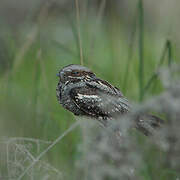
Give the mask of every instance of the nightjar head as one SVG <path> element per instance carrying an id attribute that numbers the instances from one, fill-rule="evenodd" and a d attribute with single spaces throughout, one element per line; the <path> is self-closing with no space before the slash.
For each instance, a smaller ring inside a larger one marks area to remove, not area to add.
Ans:
<path id="1" fill-rule="evenodd" d="M 95 75 L 91 70 L 86 67 L 80 65 L 76 65 L 73 64 L 66 66 L 62 69 L 61 69 L 57 75 L 60 79 L 60 82 L 63 83 L 72 82 L 76 82 L 84 80 L 90 79 L 95 77 Z"/>

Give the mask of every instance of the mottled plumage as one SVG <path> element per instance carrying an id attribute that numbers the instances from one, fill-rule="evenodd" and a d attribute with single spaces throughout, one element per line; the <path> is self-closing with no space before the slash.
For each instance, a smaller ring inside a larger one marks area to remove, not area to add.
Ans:
<path id="1" fill-rule="evenodd" d="M 85 116 L 99 120 L 105 127 L 107 125 L 107 121 L 120 116 L 129 112 L 130 110 L 130 106 L 127 100 L 123 95 L 119 89 L 113 86 L 106 81 L 100 79 L 89 69 L 85 67 L 78 65 L 68 65 L 59 71 L 58 75 L 60 79 L 56 89 L 57 94 L 57 98 L 61 105 L 66 109 L 78 116 Z M 150 120 L 150 126 L 154 128 L 154 127 L 159 126 L 160 119 L 150 115 L 146 115 L 146 120 L 148 116 Z M 142 116 L 137 118 L 141 121 L 137 121 L 137 128 L 141 130 L 145 134 L 149 134 L 147 129 L 142 122 Z"/>

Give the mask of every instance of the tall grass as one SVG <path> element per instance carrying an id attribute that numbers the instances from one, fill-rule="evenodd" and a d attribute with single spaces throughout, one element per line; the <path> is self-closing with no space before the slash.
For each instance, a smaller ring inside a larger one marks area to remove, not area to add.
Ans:
<path id="1" fill-rule="evenodd" d="M 172 63 L 172 47 L 171 42 L 170 40 L 166 40 L 162 54 L 158 63 L 156 69 L 152 75 L 149 79 L 145 86 L 144 91 L 146 93 L 150 87 L 157 78 L 158 77 L 158 73 L 165 60 L 166 54 L 168 54 L 168 59 L 167 57 L 168 62 L 168 66 L 170 66 Z"/>
<path id="2" fill-rule="evenodd" d="M 139 9 L 138 8 L 139 12 L 138 21 L 139 31 L 139 43 L 138 41 L 139 45 L 139 100 L 141 101 L 143 100 L 144 92 L 144 13 L 143 4 L 143 0 L 139 0 L 139 5 L 138 3 Z"/>
<path id="3" fill-rule="evenodd" d="M 79 5 L 79 1 L 77 0 L 75 0 L 76 14 L 77 27 L 78 39 L 79 50 L 80 54 L 79 52 L 80 56 L 80 64 L 83 65 L 83 55 L 82 42 L 81 37 L 80 26 L 81 28 L 80 23 L 80 14 Z"/>

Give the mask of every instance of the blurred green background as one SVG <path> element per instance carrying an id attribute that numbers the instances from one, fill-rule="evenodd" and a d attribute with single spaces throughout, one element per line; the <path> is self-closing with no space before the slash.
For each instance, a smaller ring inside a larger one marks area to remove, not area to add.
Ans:
<path id="1" fill-rule="evenodd" d="M 99 77 L 108 81 L 112 84 L 121 89 L 124 95 L 132 102 L 136 102 L 150 98 L 151 96 L 160 94 L 163 90 L 162 84 L 158 78 L 154 78 L 150 85 L 146 90 L 145 88 L 157 68 L 164 66 L 168 67 L 168 62 L 178 62 L 180 55 L 179 51 L 180 43 L 179 35 L 180 29 L 180 2 L 175 0 L 169 1 L 162 0 L 144 1 L 134 1 L 128 0 L 110 1 L 100 0 L 86 1 L 78 0 L 79 12 L 76 5 L 77 1 L 70 0 L 53 1 L 37 0 L 31 1 L 17 0 L 13 1 L 9 0 L 1 0 L 0 3 L 0 137 L 27 137 L 45 140 L 52 141 L 63 133 L 75 120 L 74 116 L 62 108 L 57 101 L 56 96 L 56 87 L 58 80 L 56 73 L 64 66 L 70 64 L 81 64 L 80 58 L 83 59 L 83 64 L 93 70 Z M 81 155 L 79 149 L 82 139 L 82 135 L 79 127 L 70 133 L 42 158 L 64 173 L 67 179 L 76 179 L 76 161 Z M 142 174 L 143 179 L 148 180 L 161 179 L 165 179 L 163 169 L 157 174 L 152 173 L 154 168 L 151 160 L 156 158 L 157 152 L 152 150 L 151 157 L 147 162 L 147 169 Z M 171 178 L 177 178 L 173 174 Z M 80 49 L 83 56 L 81 58 Z"/>

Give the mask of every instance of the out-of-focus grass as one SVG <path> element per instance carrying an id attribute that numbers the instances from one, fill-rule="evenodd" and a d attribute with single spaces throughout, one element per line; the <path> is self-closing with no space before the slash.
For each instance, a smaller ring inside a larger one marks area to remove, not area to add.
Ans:
<path id="1" fill-rule="evenodd" d="M 52 27 L 48 25 L 41 27 L 35 40 L 22 57 L 21 61 L 16 58 L 20 50 L 16 39 L 12 36 L 11 32 L 5 34 L 9 38 L 3 38 L 2 42 L 4 43 L 2 47 L 6 47 L 6 51 L 3 51 L 4 55 L 3 57 L 8 64 L 6 67 L 2 62 L 0 78 L 0 136 L 15 137 L 29 137 L 52 141 L 66 130 L 75 120 L 73 115 L 62 108 L 56 100 L 56 87 L 58 80 L 56 73 L 64 66 L 70 64 L 80 64 L 79 51 L 76 47 L 76 42 L 71 27 L 64 22 L 60 25 L 58 21 L 54 21 L 58 23 Z M 129 54 L 129 42 L 128 38 L 129 35 L 117 21 L 109 23 L 103 21 L 101 26 L 97 27 L 93 38 L 91 33 L 94 29 L 93 18 L 88 21 L 84 22 L 84 26 L 81 27 L 81 31 L 84 60 L 84 65 L 88 66 L 100 77 L 110 82 L 124 91 L 124 93 L 130 101 L 137 101 L 144 96 L 145 99 L 158 94 L 163 91 L 160 81 L 158 79 L 154 79 L 150 87 L 144 95 L 142 88 L 139 95 L 139 86 L 146 84 L 156 68 L 166 42 L 166 38 L 161 39 L 154 35 L 145 31 L 144 36 L 144 40 L 140 38 L 139 42 L 144 41 L 144 49 L 139 45 L 136 37 L 134 38 L 132 54 L 128 68 L 128 74 L 126 70 Z M 50 150 L 44 158 L 61 171 L 70 179 L 76 174 L 75 162 L 81 155 L 78 148 L 82 140 L 80 129 L 76 129 Z M 169 172 L 163 169 L 156 169 L 154 162 L 159 155 L 159 151 L 152 147 L 145 156 L 147 163 L 142 171 L 142 175 L 144 180 L 157 179 L 168 179 L 163 176 Z M 139 65 L 139 46 L 140 48 L 140 59 L 143 60 L 143 70 L 140 74 Z M 94 37 L 93 50 L 90 42 Z M 22 34 L 20 41 L 26 41 Z M 29 34 L 23 28 L 23 34 Z M 17 67 L 14 60 L 19 61 Z M 124 89 L 124 79 L 126 87 Z M 177 54 L 175 50 L 173 54 Z"/>

